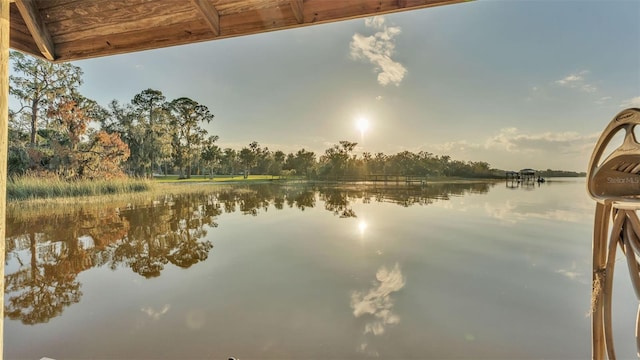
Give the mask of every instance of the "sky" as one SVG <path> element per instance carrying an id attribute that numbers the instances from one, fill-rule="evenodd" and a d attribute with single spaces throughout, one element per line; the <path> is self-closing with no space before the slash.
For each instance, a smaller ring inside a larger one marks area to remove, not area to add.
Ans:
<path id="1" fill-rule="evenodd" d="M 185 96 L 207 106 L 216 117 L 205 129 L 220 137 L 219 146 L 239 149 L 253 141 L 272 150 L 291 152 L 304 148 L 320 154 L 343 139 L 359 143 L 355 151 L 392 154 L 402 151 L 424 151 L 466 161 L 485 161 L 497 169 L 514 170 L 525 168 L 585 171 L 596 140 L 614 115 L 628 107 L 640 106 L 640 0 L 477 1 L 367 18 L 74 62 L 84 70 L 82 94 L 106 106 L 113 98 L 125 104 L 145 88 L 159 89 L 170 100 Z M 367 119 L 369 127 L 363 132 L 356 126 L 359 118 Z"/>

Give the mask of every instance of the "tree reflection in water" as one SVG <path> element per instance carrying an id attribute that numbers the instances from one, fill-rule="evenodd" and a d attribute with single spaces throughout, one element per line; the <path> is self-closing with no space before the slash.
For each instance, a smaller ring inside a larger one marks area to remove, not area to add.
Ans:
<path id="1" fill-rule="evenodd" d="M 76 275 L 89 268 L 107 266 L 112 269 L 125 267 L 146 278 L 158 277 L 168 264 L 183 268 L 188 268 L 207 259 L 213 245 L 207 233 L 218 225 L 216 221 L 220 215 L 237 211 L 252 216 L 268 211 L 271 206 L 277 210 L 287 207 L 303 211 L 321 201 L 325 209 L 342 218 L 356 217 L 351 205 L 358 200 L 367 203 L 372 201 L 396 203 L 405 206 L 430 204 L 435 201 L 467 193 L 486 193 L 492 184 L 479 183 L 475 184 L 433 184 L 423 188 L 395 187 L 384 188 L 368 187 L 336 187 L 260 185 L 219 187 L 208 193 L 201 192 L 177 196 L 165 195 L 148 204 L 120 208 L 79 209 L 63 214 L 48 214 L 26 215 L 16 211 L 7 215 L 6 242 L 5 313 L 7 317 L 28 324 L 44 323 L 63 312 L 64 308 L 80 301 L 82 294 Z M 380 329 L 375 323 L 370 330 L 374 334 Z"/>

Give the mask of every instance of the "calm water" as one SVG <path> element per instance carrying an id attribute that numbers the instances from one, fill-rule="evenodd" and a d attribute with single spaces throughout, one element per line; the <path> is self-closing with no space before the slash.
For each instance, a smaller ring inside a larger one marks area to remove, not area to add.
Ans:
<path id="1" fill-rule="evenodd" d="M 37 218 L 8 214 L 5 313 L 5 357 L 9 359 L 70 358 L 250 358 L 511 358 L 583 359 L 590 357 L 590 283 L 591 239 L 594 203 L 587 197 L 584 179 L 557 179 L 538 186 L 511 189 L 502 182 L 487 184 L 430 185 L 424 189 L 326 188 L 295 186 L 263 186 L 215 189 L 211 193 L 159 198 L 153 206 L 142 204 L 119 209 L 81 210 L 69 215 L 42 215 Z M 619 357 L 635 357 L 634 329 L 637 304 L 623 264 L 616 280 L 614 322 Z"/>

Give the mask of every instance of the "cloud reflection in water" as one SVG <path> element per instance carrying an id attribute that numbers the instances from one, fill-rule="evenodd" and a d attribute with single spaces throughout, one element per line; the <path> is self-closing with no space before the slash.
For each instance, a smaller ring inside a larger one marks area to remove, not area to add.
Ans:
<path id="1" fill-rule="evenodd" d="M 394 267 L 390 270 L 383 266 L 376 272 L 376 280 L 371 288 L 367 292 L 355 291 L 351 294 L 351 307 L 356 318 L 363 317 L 369 319 L 365 325 L 363 333 L 365 335 L 379 336 L 385 333 L 385 328 L 390 325 L 394 325 L 400 323 L 400 318 L 392 310 L 394 304 L 391 298 L 391 294 L 400 290 L 405 286 L 405 279 L 402 274 L 398 262 Z M 369 350 L 366 340 L 359 346 L 358 351 L 365 352 L 370 355 L 376 356 L 380 355 L 374 350 Z"/>
<path id="2" fill-rule="evenodd" d="M 163 307 L 157 310 L 150 306 L 145 307 L 141 308 L 141 311 L 147 315 L 150 318 L 154 320 L 158 320 L 170 310 L 170 305 L 166 303 Z"/>

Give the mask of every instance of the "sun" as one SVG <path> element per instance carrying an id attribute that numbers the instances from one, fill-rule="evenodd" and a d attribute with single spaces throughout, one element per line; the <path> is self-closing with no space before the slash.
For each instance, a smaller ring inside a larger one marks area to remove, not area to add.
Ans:
<path id="1" fill-rule="evenodd" d="M 365 117 L 359 117 L 356 121 L 356 126 L 360 132 L 362 137 L 364 134 L 369 128 L 369 120 Z"/>

